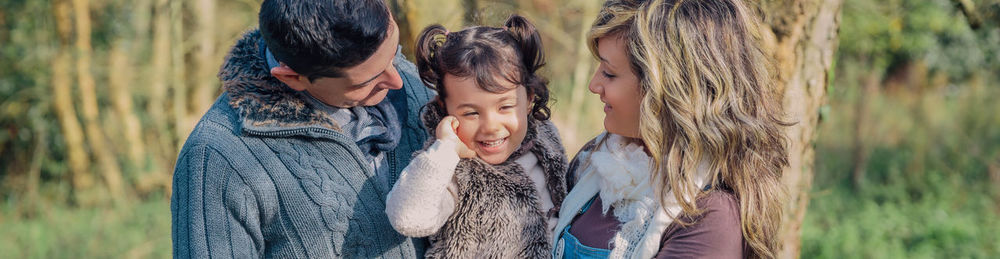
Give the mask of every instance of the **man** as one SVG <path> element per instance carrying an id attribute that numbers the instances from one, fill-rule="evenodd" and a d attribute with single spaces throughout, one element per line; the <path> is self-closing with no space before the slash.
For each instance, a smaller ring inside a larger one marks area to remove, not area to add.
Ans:
<path id="1" fill-rule="evenodd" d="M 219 74 L 224 92 L 196 126 L 181 151 L 175 170 L 171 207 L 174 256 L 183 258 L 232 257 L 273 257 L 296 258 L 365 257 L 414 258 L 423 255 L 425 240 L 407 238 L 394 231 L 385 214 L 385 196 L 415 151 L 419 149 L 427 136 L 418 118 L 419 110 L 433 95 L 419 80 L 413 64 L 405 60 L 398 50 L 399 30 L 384 2 L 377 0 L 265 0 L 259 15 L 259 29 L 245 34 L 227 56 Z"/>

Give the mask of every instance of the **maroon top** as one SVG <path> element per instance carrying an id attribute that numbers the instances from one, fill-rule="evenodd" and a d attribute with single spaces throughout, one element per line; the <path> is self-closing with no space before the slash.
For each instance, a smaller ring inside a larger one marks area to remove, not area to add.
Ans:
<path id="1" fill-rule="evenodd" d="M 665 231 L 656 258 L 742 258 L 747 247 L 743 239 L 740 222 L 738 203 L 732 194 L 720 191 L 714 191 L 695 201 L 703 213 L 696 218 L 695 224 L 683 227 L 677 222 L 672 223 Z M 621 224 L 614 216 L 614 207 L 610 208 L 606 215 L 602 215 L 602 201 L 598 196 L 589 209 L 574 219 L 570 227 L 570 233 L 579 240 L 581 244 L 595 248 L 612 249 L 611 242 L 614 235 L 620 228 Z M 683 216 L 679 218 L 691 223 L 692 218 L 688 216 Z"/>

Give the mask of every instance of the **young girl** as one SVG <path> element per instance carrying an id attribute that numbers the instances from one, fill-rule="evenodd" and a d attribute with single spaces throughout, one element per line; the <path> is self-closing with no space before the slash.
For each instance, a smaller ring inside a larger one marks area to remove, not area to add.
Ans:
<path id="1" fill-rule="evenodd" d="M 430 258 L 532 258 L 549 257 L 551 232 L 556 222 L 556 211 L 566 193 L 565 180 L 566 157 L 556 130 L 549 120 L 547 81 L 535 73 L 544 64 L 540 38 L 533 25 L 521 16 L 514 15 L 507 20 L 503 28 L 478 26 L 451 33 L 439 25 L 430 26 L 421 33 L 416 47 L 417 64 L 422 80 L 438 93 L 438 98 L 426 105 L 423 119 L 430 133 L 436 137 L 404 170 L 388 197 L 386 211 L 392 225 L 402 234 L 413 237 L 430 236 L 430 244 L 426 256 Z"/>
<path id="2" fill-rule="evenodd" d="M 571 165 L 570 173 L 578 179 L 563 203 L 556 231 L 554 254 L 556 258 L 606 257 L 619 258 L 771 258 L 776 256 L 782 187 L 778 178 L 788 159 L 782 134 L 781 107 L 774 95 L 768 61 L 758 44 L 758 18 L 742 0 L 657 0 L 653 1 L 609 0 L 605 4 L 588 36 L 592 52 L 601 62 L 588 88 L 604 103 L 606 133 L 585 146 Z"/>

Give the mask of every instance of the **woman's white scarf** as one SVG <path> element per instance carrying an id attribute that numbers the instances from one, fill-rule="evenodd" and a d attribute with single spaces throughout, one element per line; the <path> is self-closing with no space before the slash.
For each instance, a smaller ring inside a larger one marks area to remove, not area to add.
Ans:
<path id="1" fill-rule="evenodd" d="M 566 227 L 575 215 L 562 215 L 577 212 L 593 195 L 600 195 L 603 204 L 601 212 L 606 213 L 613 205 L 615 217 L 622 223 L 621 228 L 612 239 L 613 248 L 609 258 L 652 258 L 658 251 L 662 235 L 682 210 L 672 191 L 665 193 L 666 200 L 662 210 L 651 183 L 652 160 L 639 144 L 631 142 L 619 135 L 607 134 L 606 145 L 598 147 L 590 153 L 581 152 L 578 156 L 587 160 L 583 161 L 584 168 L 580 168 L 580 180 L 564 201 L 556 231 L 560 231 Z M 708 173 L 703 162 L 698 168 L 694 178 L 696 187 L 704 186 Z M 557 241 L 557 250 L 562 248 Z M 555 251 L 558 257 L 562 251 Z M 688 201 L 693 197 L 683 197 Z"/>

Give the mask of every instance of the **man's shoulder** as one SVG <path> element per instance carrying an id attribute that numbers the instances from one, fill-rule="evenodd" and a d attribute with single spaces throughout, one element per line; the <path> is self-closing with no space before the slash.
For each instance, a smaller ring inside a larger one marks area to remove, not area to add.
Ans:
<path id="1" fill-rule="evenodd" d="M 238 124 L 238 111 L 227 104 L 229 99 L 224 93 L 201 118 L 188 136 L 182 149 L 181 155 L 184 155 L 186 150 L 198 147 L 220 150 L 224 155 L 226 148 L 240 141 L 237 140 L 242 137 L 239 133 Z"/>

